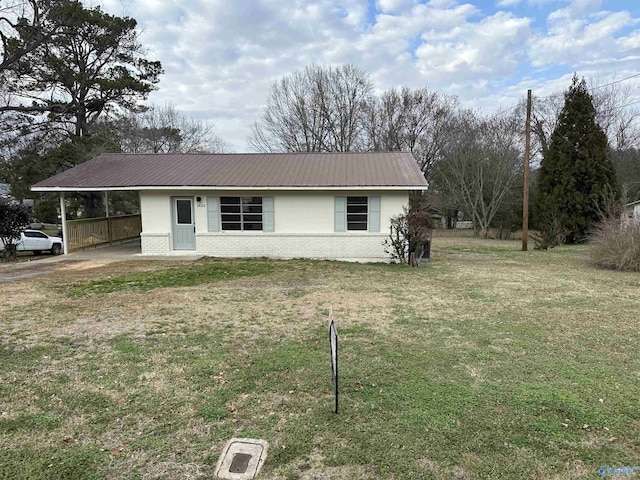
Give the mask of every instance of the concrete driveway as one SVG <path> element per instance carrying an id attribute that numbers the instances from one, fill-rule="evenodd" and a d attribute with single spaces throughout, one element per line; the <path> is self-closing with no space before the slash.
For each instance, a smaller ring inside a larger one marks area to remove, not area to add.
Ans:
<path id="1" fill-rule="evenodd" d="M 143 260 L 157 260 L 194 261 L 202 256 L 187 256 L 183 255 L 177 256 L 145 256 L 141 255 L 140 239 L 134 241 L 113 245 L 90 248 L 80 251 L 73 252 L 67 255 L 52 256 L 42 255 L 29 260 L 16 263 L 6 263 L 0 264 L 0 283 L 7 283 L 53 273 L 57 270 L 72 264 L 86 263 L 87 268 L 99 267 L 113 262 Z"/>

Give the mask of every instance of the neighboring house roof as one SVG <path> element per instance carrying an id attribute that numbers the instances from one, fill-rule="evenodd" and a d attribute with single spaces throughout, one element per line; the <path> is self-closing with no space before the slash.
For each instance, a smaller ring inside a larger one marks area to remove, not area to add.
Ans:
<path id="1" fill-rule="evenodd" d="M 211 187 L 231 189 L 294 189 L 298 188 L 311 189 L 374 187 L 385 189 L 425 189 L 428 185 L 412 154 L 401 152 L 369 152 L 365 153 L 296 153 L 274 154 L 103 154 L 75 167 L 34 185 L 32 191 L 68 191 L 165 189 Z"/>

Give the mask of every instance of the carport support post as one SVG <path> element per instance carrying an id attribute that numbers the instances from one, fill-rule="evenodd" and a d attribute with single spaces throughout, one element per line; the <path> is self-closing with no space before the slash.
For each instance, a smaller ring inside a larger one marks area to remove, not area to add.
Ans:
<path id="1" fill-rule="evenodd" d="M 104 191 L 105 200 L 104 198 L 105 204 L 105 211 L 107 223 L 107 229 L 108 239 L 110 246 L 112 243 L 112 239 L 111 224 L 109 208 L 109 202 L 108 191 Z"/>
<path id="2" fill-rule="evenodd" d="M 60 208 L 62 224 L 63 246 L 63 250 L 65 255 L 69 254 L 68 253 L 68 240 L 67 229 L 66 216 L 64 196 L 64 192 L 60 192 Z"/>

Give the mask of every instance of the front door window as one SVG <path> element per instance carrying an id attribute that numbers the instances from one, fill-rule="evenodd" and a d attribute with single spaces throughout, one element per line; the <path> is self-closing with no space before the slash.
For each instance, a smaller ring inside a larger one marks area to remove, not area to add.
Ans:
<path id="1" fill-rule="evenodd" d="M 191 200 L 185 199 L 176 199 L 176 211 L 177 224 L 182 225 L 188 225 L 192 224 L 192 213 Z"/>

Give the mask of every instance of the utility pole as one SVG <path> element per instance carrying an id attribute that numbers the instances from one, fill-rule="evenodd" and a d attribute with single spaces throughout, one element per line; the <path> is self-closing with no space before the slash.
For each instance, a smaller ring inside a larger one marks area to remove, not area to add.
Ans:
<path id="1" fill-rule="evenodd" d="M 529 88 L 527 95 L 526 125 L 525 128 L 525 142 L 524 165 L 524 181 L 523 204 L 522 244 L 522 251 L 528 251 L 528 229 L 529 185 L 529 174 L 530 152 L 530 131 L 531 109 L 531 91 Z"/>

